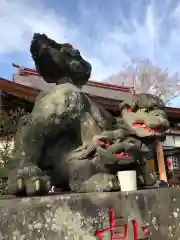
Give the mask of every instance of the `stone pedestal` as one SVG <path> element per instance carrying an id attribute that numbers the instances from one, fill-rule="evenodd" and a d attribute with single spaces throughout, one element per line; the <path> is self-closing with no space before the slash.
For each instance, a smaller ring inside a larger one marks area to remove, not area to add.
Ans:
<path id="1" fill-rule="evenodd" d="M 129 193 L 123 193 L 119 192 L 113 193 L 98 193 L 52 195 L 44 197 L 24 198 L 5 197 L 0 197 L 0 240 L 50 240 L 90 240 L 101 239 L 105 240 L 118 239 L 123 239 L 131 240 L 149 239 L 158 240 L 176 240 L 180 239 L 180 189 L 176 188 L 168 188 L 156 190 L 146 190 Z M 122 233 L 117 236 L 116 231 Z M 116 230 L 113 226 L 118 226 Z"/>

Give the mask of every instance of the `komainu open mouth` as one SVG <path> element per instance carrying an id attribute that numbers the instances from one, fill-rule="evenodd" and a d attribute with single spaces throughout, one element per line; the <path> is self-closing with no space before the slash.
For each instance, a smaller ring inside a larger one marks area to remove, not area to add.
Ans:
<path id="1" fill-rule="evenodd" d="M 154 133 L 155 135 L 159 135 L 162 133 L 158 132 L 160 131 L 154 130 L 150 128 L 143 122 L 134 122 L 133 121 L 132 126 L 140 128 L 142 128 L 150 133 Z M 127 112 L 132 112 L 132 109 L 131 108 L 127 108 Z"/>
<path id="2" fill-rule="evenodd" d="M 152 128 L 147 127 L 147 125 L 146 124 L 142 122 L 143 123 L 138 122 L 134 122 L 133 124 L 132 122 L 132 126 L 140 128 L 142 128 L 150 133 L 155 133 L 153 134 L 160 135 L 161 133 L 159 131 L 151 129 Z"/>
<path id="3" fill-rule="evenodd" d="M 131 155 L 128 153 L 120 152 L 122 153 L 116 154 L 115 153 L 115 157 L 119 159 L 123 159 L 121 158 L 126 159 L 131 159 Z M 97 144 L 103 147 L 107 148 L 112 146 L 112 144 L 110 143 L 106 143 L 100 140 L 97 140 Z"/>

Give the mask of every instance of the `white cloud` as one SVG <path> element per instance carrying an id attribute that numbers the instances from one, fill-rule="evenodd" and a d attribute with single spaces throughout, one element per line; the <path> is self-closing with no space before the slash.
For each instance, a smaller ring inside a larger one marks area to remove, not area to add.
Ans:
<path id="1" fill-rule="evenodd" d="M 5 54 L 18 51 L 18 52 L 22 52 L 27 51 L 30 41 L 32 37 L 32 33 L 36 31 L 39 32 L 46 32 L 51 37 L 61 41 L 65 40 L 66 27 L 66 23 L 64 17 L 57 17 L 55 13 L 51 10 L 44 8 L 43 6 L 32 1 L 21 0 L 11 1 L 6 0 L 2 0 L 1 3 L 0 14 L 1 18 L 0 25 L 0 30 L 2 34 L 1 36 L 0 53 Z"/>
<path id="2" fill-rule="evenodd" d="M 5 34 L 1 34 L 0 55 L 0 60 L 4 62 L 4 58 L 7 54 L 16 53 L 26 53 L 30 55 L 29 51 L 29 47 L 33 32 L 39 32 L 46 33 L 49 37 L 54 39 L 60 42 L 65 42 L 70 41 L 73 45 L 74 41 L 80 48 L 81 43 L 83 43 L 82 35 L 77 26 L 75 26 L 72 22 L 68 21 L 65 17 L 60 14 L 57 15 L 53 9 L 49 9 L 44 7 L 40 1 L 17 0 L 15 1 L 2 0 L 0 10 L 0 32 Z M 96 70 L 96 77 L 100 79 L 103 75 L 106 76 L 109 74 L 100 74 L 98 70 L 99 68 L 101 73 L 106 72 L 106 69 L 98 58 L 91 58 L 90 61 Z M 29 57 L 27 57 L 27 64 L 29 61 Z"/>

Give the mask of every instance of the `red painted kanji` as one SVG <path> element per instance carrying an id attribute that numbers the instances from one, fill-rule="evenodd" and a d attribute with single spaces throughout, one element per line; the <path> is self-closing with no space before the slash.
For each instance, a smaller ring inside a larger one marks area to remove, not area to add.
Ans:
<path id="1" fill-rule="evenodd" d="M 109 220 L 110 226 L 107 228 L 98 232 L 97 235 L 96 235 L 99 240 L 103 240 L 103 237 L 104 233 L 111 232 L 111 240 L 120 240 L 127 239 L 128 235 L 128 226 L 127 224 L 121 225 L 116 225 L 116 222 L 120 220 L 122 220 L 122 218 L 116 218 L 115 215 L 114 209 L 110 209 L 109 214 Z M 122 231 L 116 231 L 114 230 L 120 230 Z M 121 230 L 122 227 L 123 231 Z"/>
<path id="2" fill-rule="evenodd" d="M 103 240 L 103 237 L 105 233 L 110 232 L 111 234 L 111 240 L 124 240 L 128 239 L 128 224 L 117 224 L 118 221 L 123 220 L 122 218 L 116 218 L 114 209 L 110 209 L 109 212 L 109 227 L 103 230 L 99 231 L 98 232 L 96 236 L 99 240 Z M 149 238 L 149 229 L 146 227 L 142 227 L 142 229 L 144 233 L 147 237 L 146 237 L 142 239 L 139 238 L 138 224 L 135 219 L 130 222 L 132 223 L 133 231 L 133 236 L 134 240 L 148 240 Z"/>

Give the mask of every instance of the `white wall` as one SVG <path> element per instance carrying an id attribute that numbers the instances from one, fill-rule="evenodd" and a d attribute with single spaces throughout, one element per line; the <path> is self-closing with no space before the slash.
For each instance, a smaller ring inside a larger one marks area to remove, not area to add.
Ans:
<path id="1" fill-rule="evenodd" d="M 111 99 L 120 100 L 128 99 L 132 94 L 130 92 L 126 92 L 115 90 L 98 87 L 87 85 L 86 85 L 81 89 L 85 92 L 90 94 L 91 95 L 98 96 Z M 30 87 L 42 90 L 44 89 L 44 90 L 52 86 L 56 84 L 49 84 L 44 81 L 40 76 L 32 75 L 22 75 L 22 76 L 17 73 L 18 74 L 14 74 L 13 77 L 14 82 Z"/>
<path id="2" fill-rule="evenodd" d="M 166 138 L 165 143 L 164 141 L 163 146 L 170 147 L 180 147 L 180 134 L 179 136 L 167 135 Z"/>

